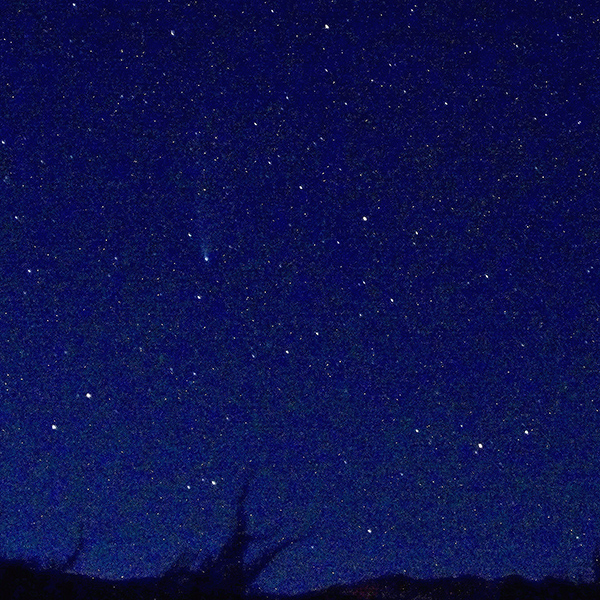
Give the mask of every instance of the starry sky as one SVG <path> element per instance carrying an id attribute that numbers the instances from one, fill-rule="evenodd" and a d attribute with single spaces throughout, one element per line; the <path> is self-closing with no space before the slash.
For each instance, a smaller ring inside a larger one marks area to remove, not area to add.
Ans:
<path id="1" fill-rule="evenodd" d="M 330 0 L 224 2 L 41 0 L 9 3 L 0 9 L 0 526 L 0 554 L 57 561 L 73 552 L 80 534 L 89 542 L 76 570 L 112 579 L 158 575 L 186 548 L 214 554 L 231 531 L 235 496 L 248 473 L 255 473 L 248 500 L 252 533 L 307 538 L 284 551 L 256 582 L 263 590 L 295 593 L 395 572 L 421 578 L 460 575 L 590 578 L 594 545 L 600 540 L 600 299 L 600 164 L 600 17 L 578 2 L 520 3 L 513 11 L 495 2 Z"/>

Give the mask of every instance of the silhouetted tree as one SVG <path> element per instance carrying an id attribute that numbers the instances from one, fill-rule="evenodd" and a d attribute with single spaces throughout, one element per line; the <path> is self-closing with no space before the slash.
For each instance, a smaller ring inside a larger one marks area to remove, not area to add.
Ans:
<path id="1" fill-rule="evenodd" d="M 75 549 L 65 560 L 53 562 L 49 567 L 43 567 L 38 561 L 12 560 L 0 560 L 0 599 L 39 600 L 122 600 L 165 600 L 173 598 L 179 600 L 238 600 L 250 593 L 250 587 L 273 559 L 286 548 L 305 537 L 283 540 L 269 546 L 252 561 L 246 562 L 246 556 L 249 546 L 253 543 L 270 539 L 272 535 L 255 535 L 248 532 L 249 524 L 245 506 L 249 491 L 249 483 L 247 479 L 235 501 L 235 517 L 233 531 L 220 551 L 214 556 L 206 558 L 198 569 L 193 568 L 199 554 L 190 550 L 183 553 L 160 578 L 145 578 L 120 581 L 110 581 L 70 572 L 76 564 L 86 546 L 86 542 L 81 533 Z"/>
<path id="2" fill-rule="evenodd" d="M 264 541 L 272 536 L 251 534 L 248 530 L 248 520 L 245 506 L 249 491 L 249 479 L 243 484 L 241 492 L 236 499 L 235 521 L 233 532 L 216 556 L 206 557 L 194 576 L 191 566 L 198 555 L 189 551 L 181 554 L 172 566 L 165 572 L 164 577 L 177 578 L 180 584 L 189 589 L 189 583 L 192 579 L 200 589 L 211 594 L 231 598 L 240 598 L 248 594 L 250 588 L 269 564 L 280 553 L 294 543 L 306 539 L 307 534 L 294 539 L 283 540 L 264 551 L 250 563 L 245 563 L 245 557 L 251 544 L 260 541 Z"/>

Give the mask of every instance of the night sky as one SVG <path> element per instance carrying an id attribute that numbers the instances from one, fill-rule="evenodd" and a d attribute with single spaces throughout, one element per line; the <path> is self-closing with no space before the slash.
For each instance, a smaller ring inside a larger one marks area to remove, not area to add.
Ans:
<path id="1" fill-rule="evenodd" d="M 76 571 L 114 579 L 158 575 L 186 548 L 214 554 L 232 529 L 235 497 L 248 473 L 255 473 L 248 500 L 252 533 L 307 538 L 283 552 L 257 582 L 263 590 L 293 593 L 390 573 L 422 577 L 459 575 L 591 578 L 593 548 L 600 539 L 600 18 L 578 2 L 519 3 L 514 11 L 494 2 L 326 0 L 232 2 L 41 0 L 5 3 L 0 14 L 0 555 L 60 560 L 75 550 L 80 533 L 88 542 Z"/>

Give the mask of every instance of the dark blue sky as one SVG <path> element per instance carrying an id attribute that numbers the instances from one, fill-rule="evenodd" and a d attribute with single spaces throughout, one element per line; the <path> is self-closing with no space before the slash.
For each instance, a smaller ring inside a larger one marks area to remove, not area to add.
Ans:
<path id="1" fill-rule="evenodd" d="M 589 577 L 600 526 L 600 370 L 600 192 L 598 181 L 600 134 L 600 20 L 575 1 L 506 10 L 495 3 L 324 1 L 291 3 L 97 2 L 18 2 L 1 9 L 0 64 L 0 551 L 5 555 L 60 559 L 74 550 L 80 530 L 89 541 L 78 570 L 112 578 L 157 575 L 186 547 L 214 553 L 224 540 L 233 519 L 233 501 L 248 468 L 259 472 L 248 502 L 254 532 L 310 536 L 281 555 L 259 581 L 263 589 L 296 592 L 393 572 L 424 578 L 460 574 Z"/>

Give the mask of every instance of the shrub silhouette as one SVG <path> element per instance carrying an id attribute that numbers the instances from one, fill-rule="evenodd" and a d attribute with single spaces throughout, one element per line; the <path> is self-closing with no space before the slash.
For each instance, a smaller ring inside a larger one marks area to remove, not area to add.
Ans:
<path id="1" fill-rule="evenodd" d="M 305 539 L 306 535 L 295 539 L 283 540 L 263 552 L 250 563 L 246 563 L 245 557 L 251 544 L 269 539 L 271 535 L 251 535 L 248 530 L 248 522 L 245 506 L 249 490 L 249 482 L 246 480 L 236 502 L 235 524 L 232 534 L 217 555 L 205 558 L 198 570 L 191 569 L 197 557 L 197 553 L 188 550 L 180 555 L 170 568 L 163 574 L 162 579 L 175 585 L 179 593 L 188 593 L 197 590 L 216 598 L 241 598 L 249 594 L 255 581 L 276 556 L 292 544 Z"/>
<path id="2" fill-rule="evenodd" d="M 249 534 L 245 503 L 249 492 L 249 481 L 246 480 L 236 500 L 234 529 L 217 555 L 206 557 L 198 569 L 192 568 L 198 557 L 198 553 L 191 550 L 184 551 L 160 577 L 110 581 L 71 573 L 86 546 L 84 538 L 80 537 L 74 552 L 62 561 L 51 561 L 49 567 L 43 567 L 39 562 L 23 560 L 0 560 L 0 600 L 47 600 L 112 599 L 167 600 L 173 598 L 180 600 L 213 600 L 226 599 L 235 600 L 250 595 L 252 585 L 273 559 L 292 544 L 306 537 L 280 541 L 263 552 L 250 563 L 245 562 L 247 552 L 251 544 L 268 539 L 273 536 Z"/>
<path id="3" fill-rule="evenodd" d="M 72 572 L 85 547 L 84 538 L 80 537 L 74 552 L 63 561 L 52 561 L 50 567 L 43 568 L 38 562 L 22 560 L 0 560 L 0 600 L 212 600 L 240 600 L 244 598 L 258 600 L 277 600 L 277 596 L 258 593 L 253 586 L 260 575 L 279 553 L 307 536 L 270 543 L 264 551 L 251 561 L 246 560 L 251 544 L 273 539 L 273 535 L 256 535 L 250 533 L 246 507 L 250 482 L 246 480 L 235 501 L 233 530 L 218 553 L 203 560 L 198 568 L 194 567 L 199 558 L 199 553 L 189 549 L 180 554 L 170 567 L 159 577 L 111 581 L 76 574 Z M 348 585 L 343 584 L 297 596 L 295 600 L 361 600 L 366 597 L 375 600 L 415 600 L 419 598 L 435 600 L 512 600 L 534 598 L 538 600 L 598 600 L 600 596 L 600 543 L 593 554 L 595 583 L 577 583 L 549 577 L 541 581 L 530 581 L 520 576 L 514 575 L 491 581 L 466 575 L 456 578 L 420 580 L 401 575 L 392 575 Z"/>

